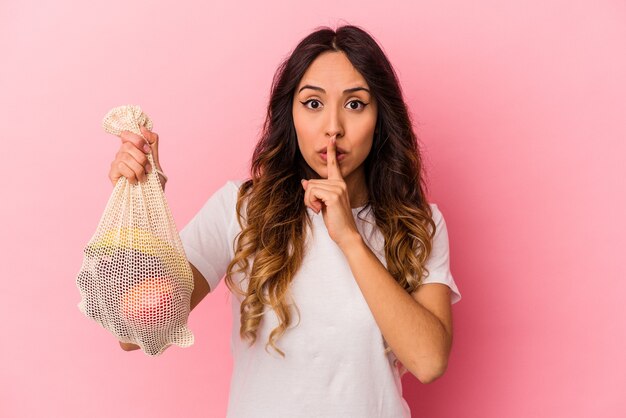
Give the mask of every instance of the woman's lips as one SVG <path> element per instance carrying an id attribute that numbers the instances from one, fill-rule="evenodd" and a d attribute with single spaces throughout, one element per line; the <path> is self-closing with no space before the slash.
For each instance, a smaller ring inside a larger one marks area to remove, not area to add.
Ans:
<path id="1" fill-rule="evenodd" d="M 336 156 L 337 161 L 342 161 L 345 157 L 346 154 L 344 153 L 337 153 Z M 322 152 L 318 154 L 321 156 L 322 160 L 326 162 L 327 160 L 327 153 L 323 152 Z"/>

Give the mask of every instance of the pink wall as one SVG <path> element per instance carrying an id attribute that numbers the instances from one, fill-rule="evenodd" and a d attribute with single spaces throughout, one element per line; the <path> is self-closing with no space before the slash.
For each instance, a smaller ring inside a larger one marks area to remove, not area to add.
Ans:
<path id="1" fill-rule="evenodd" d="M 451 243 L 452 270 L 464 299 L 454 307 L 454 347 L 446 375 L 428 386 L 406 374 L 403 388 L 415 417 L 626 417 L 626 366 L 625 285 L 626 121 L 626 7 L 623 1 L 449 1 L 426 4 L 362 1 L 278 2 L 177 2 L 174 9 L 167 2 L 10 0 L 0 3 L 0 120 L 2 203 L 0 314 L 3 324 L 0 345 L 0 417 L 219 417 L 225 414 L 232 362 L 229 351 L 230 316 L 223 284 L 193 312 L 189 321 L 197 342 L 188 349 L 171 348 L 161 357 L 151 359 L 140 352 L 124 353 L 109 333 L 79 314 L 75 278 L 82 261 L 82 248 L 93 234 L 112 189 L 106 173 L 120 143 L 100 128 L 101 119 L 112 106 L 138 103 L 156 122 L 163 168 L 170 178 L 165 194 L 180 230 L 224 180 L 244 176 L 263 118 L 272 76 L 279 61 L 317 25 L 351 23 L 363 26 L 379 40 L 396 68 L 425 149 L 432 198 L 445 214 Z"/>

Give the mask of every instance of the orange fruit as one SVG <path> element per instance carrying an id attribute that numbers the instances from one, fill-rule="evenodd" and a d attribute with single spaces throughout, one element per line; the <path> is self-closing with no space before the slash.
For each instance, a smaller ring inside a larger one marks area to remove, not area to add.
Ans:
<path id="1" fill-rule="evenodd" d="M 174 282 L 170 279 L 162 277 L 148 277 L 133 286 L 123 294 L 122 298 L 121 311 L 123 318 L 132 325 L 147 325 L 151 326 L 160 325 L 167 325 L 174 316 L 174 295 L 175 289 Z"/>

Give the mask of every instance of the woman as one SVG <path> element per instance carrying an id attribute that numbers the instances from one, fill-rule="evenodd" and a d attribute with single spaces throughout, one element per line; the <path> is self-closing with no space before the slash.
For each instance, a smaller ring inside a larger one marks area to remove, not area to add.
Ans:
<path id="1" fill-rule="evenodd" d="M 449 270 L 448 237 L 444 218 L 436 205 L 426 200 L 420 155 L 408 112 L 393 68 L 374 38 L 356 26 L 344 26 L 337 29 L 322 28 L 305 37 L 278 69 L 274 79 L 265 124 L 252 158 L 251 179 L 229 181 L 214 193 L 180 234 L 195 280 L 192 308 L 224 277 L 232 296 L 233 327 L 231 344 L 234 366 L 228 410 L 228 417 L 410 417 L 410 410 L 402 396 L 401 375 L 408 370 L 422 382 L 430 382 L 444 374 L 452 342 L 451 304 L 462 298 Z M 109 177 L 114 185 L 122 175 L 134 183 L 145 180 L 148 160 L 141 149 L 146 140 L 129 132 L 122 133 L 122 146 L 112 165 Z M 142 130 L 158 167 L 158 134 Z M 138 347 L 121 343 L 126 350 Z"/>

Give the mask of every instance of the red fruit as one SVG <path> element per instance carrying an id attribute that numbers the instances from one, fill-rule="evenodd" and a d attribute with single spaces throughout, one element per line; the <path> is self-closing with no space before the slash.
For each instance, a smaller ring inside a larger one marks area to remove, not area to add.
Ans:
<path id="1" fill-rule="evenodd" d="M 135 325 L 166 325 L 174 315 L 174 292 L 175 288 L 171 279 L 159 277 L 149 277 L 136 284 L 123 294 L 122 299 L 121 311 L 124 319 L 128 322 Z"/>

